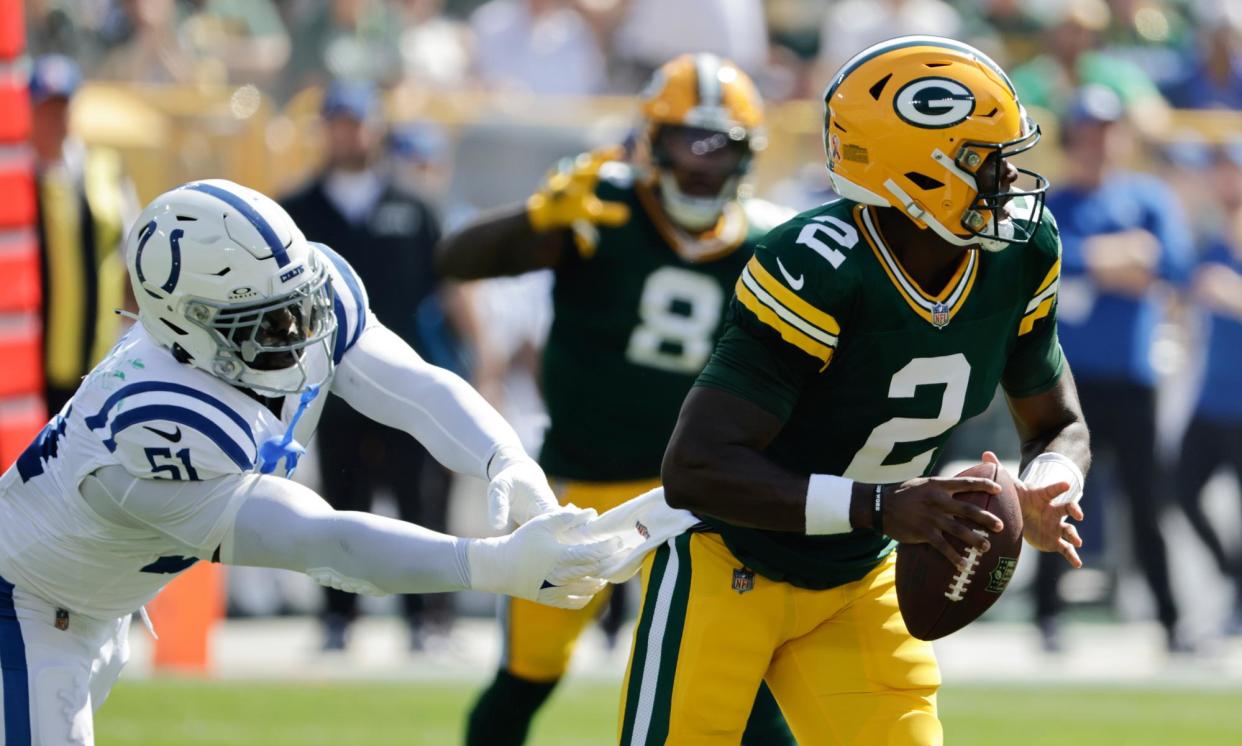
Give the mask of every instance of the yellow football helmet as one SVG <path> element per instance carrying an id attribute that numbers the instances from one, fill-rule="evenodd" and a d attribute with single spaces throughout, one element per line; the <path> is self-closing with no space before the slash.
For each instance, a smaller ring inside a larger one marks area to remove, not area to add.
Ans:
<path id="1" fill-rule="evenodd" d="M 839 195 L 861 203 L 900 209 L 921 228 L 930 228 L 949 243 L 962 246 L 977 245 L 993 251 L 1029 240 L 1038 226 L 1049 181 L 1028 169 L 1017 169 L 1023 188 L 1005 188 L 1005 159 L 1032 148 L 1040 139 L 1040 131 L 1021 104 L 1010 80 L 995 62 L 973 47 L 950 39 L 928 36 L 904 36 L 873 45 L 844 64 L 825 91 L 824 141 L 831 181 Z"/>
<path id="2" fill-rule="evenodd" d="M 650 183 L 658 184 L 662 203 L 669 217 L 686 229 L 700 231 L 714 227 L 727 203 L 736 198 L 739 181 L 749 170 L 753 154 L 765 145 L 763 130 L 763 103 L 751 79 L 733 63 L 711 54 L 684 54 L 661 66 L 644 92 L 641 108 L 643 122 L 635 141 L 635 163 L 646 170 Z"/>

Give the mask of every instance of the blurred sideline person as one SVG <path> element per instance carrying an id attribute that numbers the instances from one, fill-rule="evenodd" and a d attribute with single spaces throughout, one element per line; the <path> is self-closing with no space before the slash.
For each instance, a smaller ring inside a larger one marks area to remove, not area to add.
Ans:
<path id="1" fill-rule="evenodd" d="M 438 279 L 433 266 L 434 248 L 440 236 L 438 220 L 428 203 L 397 183 L 392 163 L 380 160 L 385 142 L 378 92 L 370 83 L 337 81 L 328 87 L 321 107 L 326 148 L 323 169 L 307 184 L 279 202 L 309 239 L 332 245 L 365 282 L 375 316 L 422 357 L 439 366 L 445 364 L 438 341 L 420 329 L 420 312 L 437 302 Z M 446 530 L 449 477 L 420 444 L 403 432 L 367 418 L 337 399 L 326 403 L 317 444 L 323 491 L 328 502 L 339 510 L 370 510 L 377 489 L 386 486 L 393 492 L 400 518 L 439 531 Z M 450 597 L 411 595 L 402 599 L 412 647 L 420 648 L 430 628 L 441 628 L 449 622 Z M 325 649 L 338 650 L 346 647 L 348 628 L 357 615 L 357 595 L 328 589 L 323 617 Z"/>
<path id="2" fill-rule="evenodd" d="M 1067 359 L 1073 363 L 1083 410 L 1092 427 L 1093 450 L 1110 461 L 1129 507 L 1133 551 L 1153 594 L 1169 651 L 1185 651 L 1188 645 L 1177 628 L 1178 612 L 1170 583 L 1166 547 L 1158 522 L 1162 507 L 1158 497 L 1166 492 L 1165 474 L 1156 450 L 1156 375 L 1151 359 L 1153 335 L 1163 313 L 1159 291 L 1163 284 L 1184 282 L 1191 259 L 1190 232 L 1176 198 L 1170 189 L 1153 177 L 1122 170 L 1132 144 L 1123 100 L 1107 86 L 1093 85 L 1079 90 L 1061 131 L 1069 169 L 1061 186 L 1048 194 L 1048 208 L 1057 215 L 1063 246 L 1059 331 Z M 1036 582 L 1036 614 L 1046 649 L 1057 651 L 1061 644 L 1057 620 L 1062 605 L 1056 588 L 1062 567 L 1055 557 L 1041 555 Z"/>
<path id="3" fill-rule="evenodd" d="M 446 276 L 470 280 L 548 268 L 554 272 L 553 322 L 542 360 L 542 391 L 551 419 L 539 460 L 554 480 L 560 501 L 603 511 L 658 485 L 661 459 L 681 403 L 716 341 L 734 282 L 763 234 L 790 213 L 771 204 L 739 197 L 739 186 L 762 143 L 762 103 L 749 77 L 730 62 L 710 54 L 685 55 L 665 64 L 656 74 L 641 103 L 642 122 L 631 157 L 620 148 L 599 150 L 562 163 L 525 205 L 509 206 L 484 215 L 442 241 L 437 264 Z M 565 673 L 576 641 L 603 599 L 576 613 L 549 613 L 528 602 L 505 604 L 500 611 L 505 635 L 501 668 L 470 714 L 467 741 L 472 746 L 522 744 L 535 714 Z M 766 688 L 760 693 L 746 744 L 793 743 Z"/>
<path id="4" fill-rule="evenodd" d="M 952 495 L 977 490 L 997 494 L 1001 486 L 987 479 L 933 477 L 944 443 L 960 423 L 983 412 L 1003 388 L 1022 447 L 1022 473 L 1014 482 L 1026 542 L 1079 568 L 1080 538 L 1065 517 L 1081 518 L 1081 478 L 1090 461 L 1088 434 L 1055 329 L 1060 247 L 1055 220 L 1042 206 L 1047 180 L 1009 160 L 1036 145 L 1040 135 L 1001 68 L 975 48 L 943 37 L 906 35 L 863 49 L 837 72 L 824 95 L 823 137 L 832 183 L 842 198 L 799 214 L 767 234 L 739 278 L 724 333 L 684 403 L 662 464 L 666 505 L 692 511 L 704 524 L 665 543 L 645 561 L 643 605 L 621 702 L 621 744 L 736 744 L 756 687 L 766 681 L 801 746 L 845 744 L 939 746 L 945 742 L 936 704 L 941 678 L 933 646 L 910 635 L 897 603 L 896 543 L 928 543 L 967 578 L 973 570 L 961 545 L 987 551 L 989 533 L 1002 529 L 997 517 Z M 1000 467 L 994 452 L 981 458 Z"/>
<path id="5" fill-rule="evenodd" d="M 1192 284 L 1193 301 L 1208 315 L 1204 346 L 1205 359 L 1203 381 L 1190 423 L 1182 439 L 1176 485 L 1183 508 L 1194 529 L 1204 541 L 1222 573 L 1234 583 L 1234 599 L 1225 632 L 1232 635 L 1242 634 L 1242 553 L 1228 548 L 1202 507 L 1203 488 L 1218 469 L 1227 466 L 1242 484 L 1242 375 L 1242 143 L 1235 141 L 1219 149 L 1209 174 L 1212 190 L 1224 209 L 1223 223 L 1208 243 Z"/>
<path id="6" fill-rule="evenodd" d="M 102 705 L 127 659 L 130 618 L 176 575 L 201 560 L 302 571 L 324 585 L 373 594 L 450 591 L 471 588 L 581 608 L 602 585 L 600 564 L 616 552 L 616 542 L 568 545 L 559 541 L 594 513 L 558 507 L 539 466 L 525 454 L 510 426 L 459 377 L 426 363 L 370 312 L 363 280 L 330 247 L 309 242 L 275 201 L 227 180 L 188 183 L 158 197 L 143 211 L 126 241 L 127 266 L 138 307 L 137 322 L 0 479 L 0 705 L 5 745 L 93 744 L 93 711 Z M 447 467 L 489 481 L 491 520 L 524 524 L 508 537 L 467 540 L 365 513 L 334 511 L 319 495 L 289 479 L 330 395 L 423 441 Z"/>
<path id="7" fill-rule="evenodd" d="M 44 393 L 49 412 L 57 413 L 74 393 L 82 379 L 116 342 L 122 328 L 113 310 L 126 304 L 124 260 L 120 249 L 125 230 L 136 215 L 138 205 L 131 185 L 122 173 L 119 154 L 102 148 L 88 148 L 69 132 L 69 112 L 73 95 L 81 81 L 81 71 L 72 59 L 58 54 L 35 59 L 29 83 L 32 112 L 32 142 L 35 158 L 38 216 L 38 236 L 42 266 L 43 337 L 45 386 Z"/>

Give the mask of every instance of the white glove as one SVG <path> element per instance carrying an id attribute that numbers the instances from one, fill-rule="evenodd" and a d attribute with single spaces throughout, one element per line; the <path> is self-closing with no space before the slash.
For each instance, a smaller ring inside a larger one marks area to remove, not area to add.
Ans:
<path id="1" fill-rule="evenodd" d="M 600 578 L 602 567 L 621 547 L 621 539 L 614 537 L 590 543 L 570 544 L 580 527 L 597 516 L 595 511 L 570 508 L 533 518 L 508 536 L 468 540 L 467 557 L 471 588 L 535 601 L 550 606 L 573 609 L 582 608 L 607 584 Z"/>
<path id="2" fill-rule="evenodd" d="M 612 508 L 575 531 L 574 540 L 583 542 L 596 541 L 615 536 L 620 543 L 617 551 L 603 563 L 601 576 L 614 584 L 624 583 L 640 569 L 646 556 L 672 538 L 680 535 L 701 521 L 689 511 L 669 507 L 665 501 L 663 487 L 657 487 Z"/>
<path id="3" fill-rule="evenodd" d="M 559 508 L 559 504 L 541 468 L 519 447 L 502 447 L 492 458 L 488 466 L 488 506 L 489 522 L 494 530 L 503 530 L 511 524 L 521 525 L 539 515 L 555 511 Z"/>

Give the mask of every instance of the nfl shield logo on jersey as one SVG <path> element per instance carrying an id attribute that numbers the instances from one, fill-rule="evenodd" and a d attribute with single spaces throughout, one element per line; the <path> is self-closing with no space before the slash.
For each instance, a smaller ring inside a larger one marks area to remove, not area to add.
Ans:
<path id="1" fill-rule="evenodd" d="M 950 310 L 948 305 L 944 303 L 936 303 L 931 310 L 931 320 L 933 325 L 938 328 L 944 328 L 950 322 Z"/>
<path id="2" fill-rule="evenodd" d="M 741 594 L 743 594 L 754 589 L 755 580 L 755 576 L 754 572 L 746 568 L 738 568 L 733 571 L 732 589 Z"/>

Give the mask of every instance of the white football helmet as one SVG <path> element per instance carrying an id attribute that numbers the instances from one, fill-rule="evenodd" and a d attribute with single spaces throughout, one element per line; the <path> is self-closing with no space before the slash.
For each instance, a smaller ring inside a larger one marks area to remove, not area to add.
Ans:
<path id="1" fill-rule="evenodd" d="M 310 346 L 324 344 L 329 364 L 336 325 L 329 275 L 323 261 L 280 205 L 259 192 L 226 180 L 213 179 L 189 183 L 160 195 L 146 207 L 131 230 L 126 245 L 127 266 L 144 328 L 179 359 L 231 384 L 269 396 L 296 393 L 319 381 L 309 381 L 304 356 Z"/>

